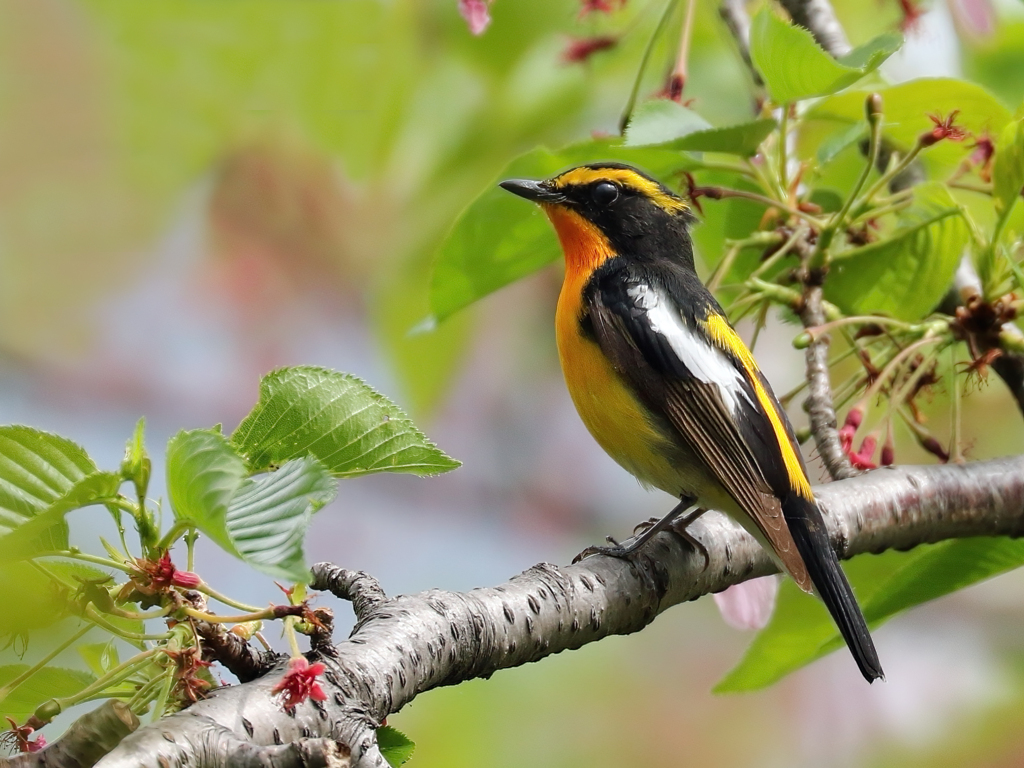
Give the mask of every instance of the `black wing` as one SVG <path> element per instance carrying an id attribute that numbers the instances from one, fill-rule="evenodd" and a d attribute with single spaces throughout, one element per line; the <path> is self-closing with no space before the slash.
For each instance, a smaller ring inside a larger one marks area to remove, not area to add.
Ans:
<path id="1" fill-rule="evenodd" d="M 805 591 L 812 587 L 803 561 L 786 524 L 781 502 L 790 488 L 771 424 L 759 406 L 755 392 L 738 363 L 706 341 L 697 329 L 697 319 L 720 309 L 697 278 L 686 270 L 667 267 L 656 272 L 613 259 L 597 271 L 585 290 L 584 306 L 594 338 L 648 408 L 661 415 L 763 533 L 789 573 Z M 695 307 L 679 307 L 671 296 L 695 297 Z"/>

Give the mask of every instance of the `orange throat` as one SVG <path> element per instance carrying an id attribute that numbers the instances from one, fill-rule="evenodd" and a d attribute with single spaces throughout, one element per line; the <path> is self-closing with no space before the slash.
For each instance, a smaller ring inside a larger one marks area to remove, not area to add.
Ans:
<path id="1" fill-rule="evenodd" d="M 611 244 L 598 227 L 571 209 L 555 204 L 543 204 L 542 207 L 552 224 L 558 236 L 564 254 L 566 266 L 566 283 L 583 282 L 608 259 L 615 255 Z"/>

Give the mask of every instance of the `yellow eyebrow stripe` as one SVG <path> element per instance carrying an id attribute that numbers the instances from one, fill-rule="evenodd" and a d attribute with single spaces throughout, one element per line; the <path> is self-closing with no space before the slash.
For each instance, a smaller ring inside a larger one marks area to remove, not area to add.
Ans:
<path id="1" fill-rule="evenodd" d="M 781 418 L 773 401 L 760 380 L 759 369 L 752 355 L 738 335 L 723 316 L 712 313 L 702 324 L 714 344 L 731 353 L 739 360 L 754 390 L 758 400 L 769 420 L 778 443 L 792 488 L 798 494 L 808 500 L 813 500 L 813 495 L 801 463 L 793 448 Z"/>
<path id="2" fill-rule="evenodd" d="M 655 182 L 629 169 L 617 168 L 593 168 L 584 166 L 570 170 L 551 180 L 556 189 L 568 186 L 580 186 L 599 181 L 611 181 L 639 192 L 664 210 L 670 213 L 677 213 L 688 209 L 688 205 L 680 199 L 667 193 Z"/>

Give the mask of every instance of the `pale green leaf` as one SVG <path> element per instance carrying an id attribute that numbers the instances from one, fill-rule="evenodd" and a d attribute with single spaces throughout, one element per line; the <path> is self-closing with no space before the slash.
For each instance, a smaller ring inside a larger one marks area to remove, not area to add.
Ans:
<path id="1" fill-rule="evenodd" d="M 868 129 L 867 124 L 862 122 L 852 124 L 829 137 L 819 145 L 817 152 L 817 159 L 819 167 L 827 165 L 845 149 L 853 144 L 866 137 Z"/>
<path id="2" fill-rule="evenodd" d="M 626 146 L 662 145 L 666 149 L 699 152 L 717 152 L 750 157 L 756 154 L 761 144 L 778 125 L 773 118 L 765 118 L 731 126 L 713 127 L 698 114 L 673 101 L 665 99 L 656 99 L 642 104 L 633 115 L 626 132 Z"/>
<path id="3" fill-rule="evenodd" d="M 798 26 L 787 23 L 766 4 L 752 20 L 750 48 L 752 61 L 764 80 L 773 101 L 780 104 L 835 93 L 849 86 L 879 66 L 902 45 L 902 37 L 895 33 L 883 34 L 839 59 L 834 59 L 817 44 L 810 32 Z"/>
<path id="4" fill-rule="evenodd" d="M 0 536 L 9 533 L 46 510 L 70 491 L 79 481 L 96 471 L 96 467 L 83 448 L 62 437 L 24 426 L 1 426 L 0 431 Z M 33 535 L 42 537 L 39 543 L 45 548 L 67 548 L 67 527 L 61 514 L 50 520 Z"/>
<path id="5" fill-rule="evenodd" d="M 711 129 L 711 124 L 698 114 L 676 102 L 668 99 L 653 99 L 639 105 L 632 116 L 626 130 L 626 146 L 638 146 L 663 144 L 695 132 Z"/>
<path id="6" fill-rule="evenodd" d="M 110 500 L 116 497 L 122 481 L 120 474 L 102 471 L 96 471 L 79 479 L 65 493 L 20 526 L 0 538 L 0 556 L 6 560 L 21 559 L 42 551 L 62 550 L 68 548 L 66 514 L 73 510 Z"/>
<path id="7" fill-rule="evenodd" d="M 175 519 L 192 523 L 228 551 L 233 553 L 233 547 L 225 529 L 225 519 L 229 505 L 247 473 L 245 463 L 229 442 L 219 431 L 209 430 L 180 431 L 169 441 L 167 451 L 167 488 Z"/>
<path id="8" fill-rule="evenodd" d="M 905 151 L 914 145 L 919 135 L 932 129 L 934 124 L 928 115 L 944 118 L 957 109 L 956 124 L 976 136 L 999 136 L 1011 117 L 1010 112 L 986 89 L 974 83 L 951 78 L 922 78 L 892 86 L 872 89 L 880 94 L 883 100 L 883 133 L 888 142 Z M 808 121 L 823 121 L 848 125 L 865 125 L 865 100 L 870 92 L 858 90 L 846 92 L 825 98 L 810 107 L 804 118 Z M 929 167 L 951 172 L 969 152 L 970 143 L 943 141 L 929 148 L 921 157 Z M 806 152 L 816 152 L 817 147 L 802 147 Z"/>
<path id="9" fill-rule="evenodd" d="M 313 513 L 333 499 L 337 488 L 337 482 L 319 461 L 309 456 L 284 463 L 278 470 L 245 480 L 231 502 L 226 517 L 227 532 L 239 556 L 255 568 L 274 577 L 294 582 L 307 582 L 310 577 L 303 551 L 303 541 Z"/>
<path id="10" fill-rule="evenodd" d="M 1002 132 L 995 148 L 992 171 L 993 197 L 997 210 L 1001 212 L 1009 210 L 1020 196 L 1024 182 L 1024 120 L 1016 120 L 1007 125 Z"/>
<path id="11" fill-rule="evenodd" d="M 132 437 L 126 444 L 125 454 L 120 471 L 125 480 L 131 481 L 135 487 L 138 496 L 144 497 L 147 489 L 151 471 L 151 461 L 144 444 L 145 418 L 140 418 L 137 423 Z"/>
<path id="12" fill-rule="evenodd" d="M 900 216 L 900 227 L 887 239 L 841 254 L 834 260 L 825 285 L 825 297 L 848 314 L 882 314 L 908 321 L 918 321 L 934 309 L 948 289 L 969 237 L 969 229 L 957 205 L 944 185 L 936 181 L 916 186 L 914 204 Z"/>
<path id="13" fill-rule="evenodd" d="M 667 144 L 668 149 L 697 152 L 715 152 L 750 157 L 757 154 L 761 145 L 778 125 L 773 118 L 764 118 L 745 123 L 708 129 L 694 132 Z"/>
<path id="14" fill-rule="evenodd" d="M 119 655 L 115 641 L 109 640 L 105 642 L 84 644 L 77 647 L 77 651 L 89 669 L 96 677 L 100 677 L 119 665 Z"/>
<path id="15" fill-rule="evenodd" d="M 445 455 L 418 430 L 398 406 L 354 376 L 315 367 L 294 367 L 271 372 L 261 380 L 259 402 L 231 436 L 232 443 L 245 458 L 251 472 L 262 472 L 294 459 L 313 455 L 335 476 L 353 476 L 385 471 L 430 475 L 448 471 L 459 466 L 458 462 Z"/>
<path id="16" fill-rule="evenodd" d="M 88 673 L 80 671 L 55 667 L 44 667 L 35 673 L 0 701 L 0 717 L 10 717 L 20 724 L 32 714 L 39 705 L 52 699 L 72 696 L 94 682 L 95 678 Z M 28 665 L 18 664 L 0 667 L 0 687 L 12 681 L 28 669 Z"/>

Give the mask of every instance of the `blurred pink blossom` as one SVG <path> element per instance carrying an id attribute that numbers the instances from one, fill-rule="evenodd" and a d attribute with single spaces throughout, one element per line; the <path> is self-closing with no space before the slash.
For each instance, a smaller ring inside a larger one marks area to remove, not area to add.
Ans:
<path id="1" fill-rule="evenodd" d="M 995 34 L 996 26 L 996 17 L 994 8 L 991 0 L 948 0 L 950 8 L 959 28 L 975 39 L 989 39 Z"/>
<path id="2" fill-rule="evenodd" d="M 489 12 L 489 7 L 491 0 L 458 0 L 458 4 L 459 12 L 466 21 L 469 27 L 470 31 L 473 35 L 481 35 L 492 21 Z"/>
<path id="3" fill-rule="evenodd" d="M 774 574 L 736 584 L 719 593 L 715 593 L 713 597 L 725 622 L 730 626 L 737 629 L 761 629 L 768 623 L 774 609 L 778 587 L 778 579 Z"/>

